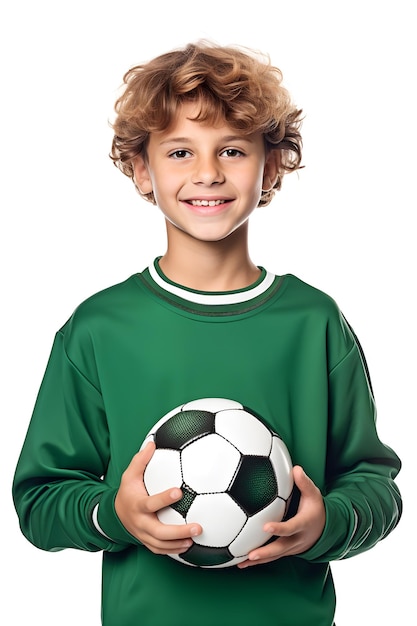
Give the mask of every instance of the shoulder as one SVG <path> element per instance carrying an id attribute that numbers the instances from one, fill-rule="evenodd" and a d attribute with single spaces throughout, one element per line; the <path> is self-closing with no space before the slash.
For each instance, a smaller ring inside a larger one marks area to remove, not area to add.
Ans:
<path id="1" fill-rule="evenodd" d="M 284 277 L 285 295 L 285 305 L 294 316 L 303 319 L 303 326 L 312 335 L 320 336 L 326 344 L 330 360 L 334 363 L 344 357 L 358 342 L 352 329 L 334 298 L 325 292 L 305 282 L 296 276 L 289 274 Z"/>
<path id="2" fill-rule="evenodd" d="M 308 283 L 304 281 L 292 274 L 288 274 L 282 277 L 286 300 L 293 306 L 301 310 L 305 310 L 311 313 L 316 312 L 325 316 L 340 316 L 340 311 L 336 302 L 330 295 Z"/>
<path id="3" fill-rule="evenodd" d="M 108 287 L 95 293 L 80 303 L 60 330 L 67 337 L 73 334 L 74 331 L 81 332 L 83 331 L 90 332 L 112 321 L 116 323 L 121 314 L 132 309 L 132 302 L 139 297 L 140 292 L 137 288 L 134 274 L 124 281 Z"/>

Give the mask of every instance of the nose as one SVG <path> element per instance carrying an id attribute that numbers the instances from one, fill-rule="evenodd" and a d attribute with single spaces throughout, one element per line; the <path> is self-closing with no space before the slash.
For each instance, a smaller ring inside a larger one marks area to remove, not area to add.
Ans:
<path id="1" fill-rule="evenodd" d="M 192 178 L 192 183 L 209 186 L 224 182 L 224 176 L 219 161 L 213 156 L 201 156 L 196 160 Z"/>

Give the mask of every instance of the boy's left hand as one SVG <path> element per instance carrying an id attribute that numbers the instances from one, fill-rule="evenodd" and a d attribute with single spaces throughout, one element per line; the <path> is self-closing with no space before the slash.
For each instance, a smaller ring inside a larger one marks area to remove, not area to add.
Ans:
<path id="1" fill-rule="evenodd" d="M 325 509 L 323 499 L 320 491 L 299 465 L 293 468 L 294 481 L 300 492 L 300 500 L 298 510 L 295 516 L 285 522 L 271 522 L 264 525 L 264 530 L 277 536 L 276 540 L 260 548 L 250 551 L 248 559 L 236 566 L 241 569 L 255 565 L 264 564 L 283 557 L 300 554 L 306 551 L 314 545 L 322 534 L 325 524 Z"/>

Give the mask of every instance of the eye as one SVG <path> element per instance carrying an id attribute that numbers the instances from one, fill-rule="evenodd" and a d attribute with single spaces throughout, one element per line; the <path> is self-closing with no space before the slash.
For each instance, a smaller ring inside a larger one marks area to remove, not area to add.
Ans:
<path id="1" fill-rule="evenodd" d="M 170 156 L 168 157 L 175 159 L 182 159 L 187 158 L 190 156 L 190 152 L 186 150 L 182 149 L 178 149 L 180 150 L 176 150 L 168 155 Z"/>
<path id="2" fill-rule="evenodd" d="M 225 156 L 229 158 L 234 158 L 242 156 L 244 156 L 244 153 L 240 150 L 236 148 L 227 148 L 221 152 L 221 156 Z"/>

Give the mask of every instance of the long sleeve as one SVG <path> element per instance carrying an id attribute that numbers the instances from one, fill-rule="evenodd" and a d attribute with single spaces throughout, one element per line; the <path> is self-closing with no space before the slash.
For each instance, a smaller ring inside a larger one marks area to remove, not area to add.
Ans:
<path id="1" fill-rule="evenodd" d="M 99 533 L 92 522 L 92 510 L 103 499 L 106 503 L 106 508 L 111 508 L 115 493 L 102 479 L 109 461 L 109 447 L 107 423 L 101 393 L 70 360 L 65 349 L 64 334 L 61 330 L 56 336 L 48 364 L 16 470 L 13 485 L 13 496 L 22 531 L 29 541 L 43 550 L 58 550 L 69 547 L 92 551 L 102 550 L 120 550 L 133 540 L 120 524 L 120 543 L 115 543 Z M 118 524 L 113 513 L 113 523 Z"/>
<path id="2" fill-rule="evenodd" d="M 402 466 L 396 454 L 380 441 L 376 429 L 376 413 L 373 395 L 364 357 L 357 340 L 354 336 L 353 345 L 345 357 L 329 372 L 329 428 L 326 488 L 324 495 L 326 514 L 326 526 L 322 536 L 315 546 L 302 556 L 308 560 L 325 561 L 347 558 L 368 550 L 390 533 L 399 521 L 402 509 L 401 497 L 394 479 Z"/>

